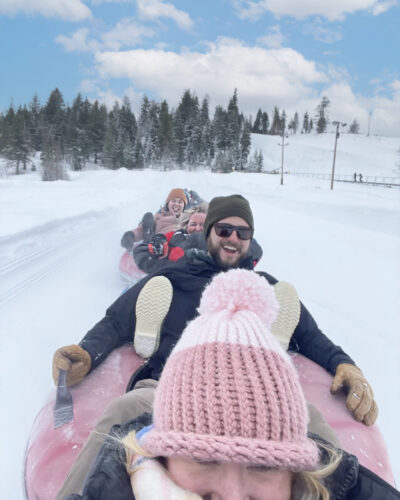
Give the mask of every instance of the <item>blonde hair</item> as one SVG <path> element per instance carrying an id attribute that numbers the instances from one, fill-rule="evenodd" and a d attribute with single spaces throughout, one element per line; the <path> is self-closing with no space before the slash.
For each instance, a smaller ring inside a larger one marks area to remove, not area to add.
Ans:
<path id="1" fill-rule="evenodd" d="M 188 224 L 190 219 L 193 214 L 198 213 L 202 213 L 207 214 L 208 208 L 208 204 L 207 202 L 203 202 L 198 205 L 195 206 L 188 210 L 183 211 L 181 215 L 180 225 L 182 229 L 187 229 Z"/>
<path id="2" fill-rule="evenodd" d="M 342 452 L 327 444 L 316 442 L 317 445 L 327 458 L 325 463 L 320 463 L 317 469 L 312 471 L 301 471 L 293 473 L 292 489 L 291 500 L 330 500 L 331 496 L 329 491 L 324 484 L 324 480 L 332 474 L 338 466 L 342 458 Z M 133 457 L 136 454 L 146 457 L 155 458 L 159 459 L 161 457 L 155 457 L 142 448 L 137 440 L 135 431 L 132 431 L 121 440 L 126 452 L 126 469 L 130 477 L 135 471 L 131 465 Z M 188 496 L 187 500 L 192 497 Z"/>
<path id="3" fill-rule="evenodd" d="M 317 446 L 319 447 L 320 451 L 324 452 L 327 457 L 326 463 L 320 463 L 317 469 L 313 471 L 302 471 L 295 473 L 292 491 L 293 491 L 292 496 L 293 500 L 330 500 L 330 493 L 324 484 L 324 480 L 334 472 L 338 466 L 342 458 L 342 452 L 339 450 L 327 444 L 316 442 Z"/>

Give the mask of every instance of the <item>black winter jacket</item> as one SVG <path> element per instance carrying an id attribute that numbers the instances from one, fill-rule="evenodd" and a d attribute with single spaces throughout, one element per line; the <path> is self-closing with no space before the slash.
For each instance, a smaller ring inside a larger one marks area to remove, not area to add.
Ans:
<path id="1" fill-rule="evenodd" d="M 152 378 L 158 380 L 168 356 L 181 335 L 187 323 L 197 315 L 197 310 L 203 290 L 215 274 L 222 271 L 211 257 L 204 252 L 193 249 L 189 251 L 187 256 L 179 261 L 149 275 L 136 284 L 122 295 L 107 309 L 105 317 L 99 322 L 85 335 L 80 344 L 91 356 L 91 370 L 97 367 L 114 349 L 127 342 L 132 343 L 135 329 L 135 306 L 138 295 L 146 282 L 156 275 L 166 276 L 171 282 L 173 287 L 173 299 L 168 313 L 162 326 L 160 346 L 156 354 L 146 364 L 146 374 L 140 378 Z M 300 319 L 289 344 L 289 350 L 297 351 L 326 369 L 330 374 L 335 374 L 336 368 L 340 363 L 354 363 L 350 357 L 338 346 L 334 345 L 321 331 L 313 318 L 302 303 Z M 252 258 L 247 256 L 241 263 L 242 268 L 253 269 Z M 274 277 L 264 272 L 258 272 L 272 284 L 278 283 Z"/>
<path id="2" fill-rule="evenodd" d="M 125 468 L 126 459 L 124 450 L 116 444 L 114 437 L 122 437 L 132 430 L 137 431 L 150 424 L 152 419 L 151 414 L 145 413 L 138 418 L 122 426 L 117 425 L 112 428 L 110 433 L 111 437 L 103 445 L 86 478 L 82 495 L 74 494 L 62 500 L 135 500 L 132 490 L 130 480 Z M 324 482 L 331 493 L 331 500 L 400 500 L 400 493 L 374 473 L 359 464 L 357 457 L 344 451 L 339 465 L 332 475 Z M 311 437 L 317 442 L 325 442 L 313 434 Z M 324 454 L 322 448 L 322 460 Z"/>

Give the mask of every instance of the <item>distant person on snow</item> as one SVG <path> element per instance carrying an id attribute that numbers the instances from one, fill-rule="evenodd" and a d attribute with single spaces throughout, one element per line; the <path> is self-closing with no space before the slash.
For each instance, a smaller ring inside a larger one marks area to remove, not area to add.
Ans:
<path id="1" fill-rule="evenodd" d="M 122 424 L 146 411 L 151 412 L 155 388 L 166 361 L 187 323 L 196 316 L 202 292 L 214 275 L 232 268 L 254 269 L 250 246 L 254 231 L 254 220 L 248 201 L 239 194 L 211 199 L 204 226 L 204 234 L 207 244 L 207 252 L 196 249 L 191 250 L 177 263 L 159 270 L 144 278 L 116 300 L 106 311 L 106 316 L 87 333 L 79 344 L 62 347 L 55 352 L 53 359 L 53 377 L 57 384 L 59 369 L 68 370 L 67 385 L 78 384 L 88 373 L 96 368 L 114 349 L 127 342 L 133 343 L 137 354 L 149 360 L 133 375 L 129 385 L 130 391 L 113 401 L 99 421 L 79 455 L 57 499 L 64 498 L 67 494 L 79 492 L 89 468 L 101 445 L 105 435 L 114 424 Z M 354 362 L 340 347 L 335 345 L 321 332 L 312 316 L 299 300 L 295 291 L 265 272 L 258 273 L 275 287 L 277 297 L 281 293 L 287 294 L 290 314 L 289 327 L 285 320 L 273 328 L 273 334 L 284 337 L 285 348 L 299 352 L 323 367 L 334 376 L 331 389 L 334 394 L 343 388 L 347 393 L 347 406 L 356 420 L 371 425 L 376 421 L 378 411 L 370 385 Z"/>
<path id="2" fill-rule="evenodd" d="M 135 242 L 144 241 L 149 242 L 152 236 L 157 233 L 165 233 L 179 229 L 181 225 L 180 217 L 183 211 L 188 204 L 188 200 L 184 190 L 180 188 L 176 188 L 171 190 L 167 197 L 165 205 L 154 216 L 149 212 L 144 215 L 141 222 L 138 227 L 130 231 L 125 232 L 121 240 L 121 246 L 130 251 L 132 250 Z"/>

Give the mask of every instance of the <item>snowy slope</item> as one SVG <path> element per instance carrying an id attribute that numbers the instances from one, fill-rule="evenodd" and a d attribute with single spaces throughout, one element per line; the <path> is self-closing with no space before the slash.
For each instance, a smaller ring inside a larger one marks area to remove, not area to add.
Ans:
<path id="1" fill-rule="evenodd" d="M 353 175 L 354 172 L 360 173 L 364 176 L 377 176 L 400 177 L 400 138 L 394 138 L 348 134 L 342 133 L 338 139 L 335 172 L 339 174 Z M 292 135 L 285 139 L 285 143 L 289 144 L 284 150 L 284 169 L 291 172 L 310 172 L 331 174 L 332 168 L 335 133 L 319 134 L 302 134 Z M 252 134 L 252 148 L 262 150 L 264 159 L 264 169 L 268 171 L 281 167 L 281 147 L 277 145 L 281 143 L 281 138 L 276 136 L 269 136 Z"/>
<path id="2" fill-rule="evenodd" d="M 337 183 L 331 192 L 327 182 L 288 176 L 280 187 L 278 177 L 262 174 L 223 174 L 175 172 L 163 173 L 151 171 L 135 172 L 122 171 L 96 171 L 71 174 L 71 182 L 42 183 L 35 174 L 0 180 L 0 349 L 3 354 L 0 369 L 1 428 L 0 498 L 23 498 L 20 485 L 24 447 L 33 420 L 51 387 L 51 360 L 54 350 L 60 346 L 79 341 L 88 329 L 103 316 L 105 309 L 123 289 L 116 268 L 122 251 L 118 243 L 123 231 L 134 226 L 146 210 L 156 210 L 170 188 L 180 186 L 194 188 L 207 197 L 240 192 L 250 200 L 255 216 L 257 238 L 265 252 L 258 268 L 295 284 L 302 299 L 326 334 L 348 352 L 361 367 L 373 386 L 380 409 L 378 424 L 387 442 L 396 478 L 400 485 L 400 447 L 397 418 L 400 410 L 400 391 L 395 382 L 400 379 L 398 356 L 400 345 L 398 333 L 400 293 L 400 190 L 369 186 Z M 379 161 L 370 150 L 370 162 Z"/>

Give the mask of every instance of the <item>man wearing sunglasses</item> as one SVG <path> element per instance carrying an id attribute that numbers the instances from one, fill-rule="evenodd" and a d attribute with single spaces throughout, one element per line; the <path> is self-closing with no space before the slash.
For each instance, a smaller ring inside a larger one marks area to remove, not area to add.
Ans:
<path id="1" fill-rule="evenodd" d="M 58 370 L 68 368 L 67 385 L 78 384 L 86 375 L 100 364 L 112 350 L 127 342 L 133 342 L 137 353 L 148 360 L 132 377 L 126 394 L 114 401 L 104 414 L 79 455 L 64 486 L 56 499 L 61 500 L 69 494 L 79 492 L 89 468 L 101 445 L 103 437 L 109 432 L 112 424 L 121 424 L 146 412 L 151 412 L 155 388 L 166 360 L 188 322 L 196 316 L 202 292 L 215 274 L 237 267 L 253 270 L 254 264 L 251 247 L 254 230 L 253 215 L 248 201 L 239 194 L 211 199 L 204 225 L 204 233 L 207 243 L 207 252 L 192 248 L 182 260 L 148 275 L 115 301 L 106 311 L 106 316 L 89 331 L 78 345 L 67 346 L 57 350 L 53 359 L 53 375 L 56 382 L 58 378 Z M 321 331 L 304 305 L 300 303 L 300 316 L 293 332 L 289 332 L 288 349 L 297 351 L 324 367 L 330 373 L 338 376 L 337 385 L 352 387 L 355 377 L 366 390 L 361 394 L 363 411 L 356 413 L 354 417 L 370 426 L 376 418 L 377 411 L 370 386 L 352 360 L 340 347 L 333 344 Z M 278 282 L 275 278 L 264 272 L 260 272 L 273 286 Z"/>

